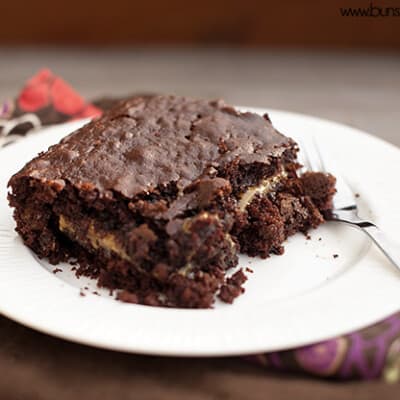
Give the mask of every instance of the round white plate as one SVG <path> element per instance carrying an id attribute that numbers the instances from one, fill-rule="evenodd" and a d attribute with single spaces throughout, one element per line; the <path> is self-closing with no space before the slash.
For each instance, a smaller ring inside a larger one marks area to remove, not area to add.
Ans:
<path id="1" fill-rule="evenodd" d="M 238 298 L 233 305 L 217 304 L 214 309 L 200 310 L 168 309 L 121 303 L 110 297 L 106 291 L 97 289 L 95 282 L 84 278 L 76 279 L 69 265 L 61 265 L 62 272 L 52 273 L 57 268 L 38 258 L 24 246 L 14 231 L 12 213 L 6 201 L 6 185 L 9 177 L 34 156 L 82 124 L 75 122 L 46 129 L 0 151 L 0 312 L 23 324 L 46 333 L 74 341 L 104 348 L 140 353 L 182 356 L 234 355 L 285 349 L 311 343 L 351 331 L 377 321 L 400 309 L 400 275 L 360 231 L 335 223 L 328 223 L 311 233 L 311 241 L 299 234 L 287 240 L 285 254 L 267 259 L 240 257 L 240 266 L 251 268 L 245 294 Z M 398 173 L 400 169 L 400 151 L 395 147 L 350 127 L 308 116 L 272 110 L 268 113 L 276 127 L 287 135 L 296 138 L 304 138 L 311 134 L 316 137 L 324 153 L 340 167 L 354 191 L 360 195 L 358 200 L 362 215 L 371 218 L 395 239 L 400 225 Z M 262 114 L 267 110 L 251 109 Z"/>

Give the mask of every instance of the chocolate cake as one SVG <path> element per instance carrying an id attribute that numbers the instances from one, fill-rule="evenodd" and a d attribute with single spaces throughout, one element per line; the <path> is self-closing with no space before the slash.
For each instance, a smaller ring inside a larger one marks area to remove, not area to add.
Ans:
<path id="1" fill-rule="evenodd" d="M 9 199 L 17 225 L 16 229 L 26 244 L 40 257 L 44 257 L 54 264 L 65 261 L 78 263 L 77 273 L 98 279 L 98 284 L 116 291 L 118 299 L 135 303 L 179 307 L 210 307 L 218 295 L 223 301 L 230 302 L 243 291 L 242 286 L 246 278 L 241 270 L 229 277 L 230 270 L 237 265 L 239 252 L 254 256 L 268 257 L 270 253 L 283 254 L 282 242 L 290 235 L 316 227 L 324 221 L 324 213 L 330 210 L 335 180 L 331 175 L 310 172 L 298 177 L 297 144 L 274 129 L 267 115 L 261 116 L 248 112 L 242 113 L 220 101 L 210 101 L 171 96 L 145 96 L 124 101 L 39 155 L 11 178 Z"/>

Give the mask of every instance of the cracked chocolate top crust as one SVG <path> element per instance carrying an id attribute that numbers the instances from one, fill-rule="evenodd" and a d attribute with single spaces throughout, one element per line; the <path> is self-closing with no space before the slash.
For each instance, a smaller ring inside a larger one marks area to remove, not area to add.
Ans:
<path id="1" fill-rule="evenodd" d="M 295 143 L 275 130 L 267 116 L 262 117 L 248 112 L 242 113 L 220 101 L 196 100 L 182 97 L 168 96 L 156 96 L 129 99 L 107 112 L 99 119 L 91 122 L 62 140 L 59 144 L 52 146 L 49 150 L 26 165 L 13 179 L 23 176 L 54 182 L 55 187 L 62 188 L 66 180 L 79 188 L 95 189 L 102 193 L 115 191 L 130 199 L 140 193 L 147 193 L 156 188 L 175 181 L 178 188 L 184 188 L 198 178 L 212 177 L 216 170 L 235 160 L 248 165 L 255 162 L 269 164 L 272 157 L 280 157 L 286 149 L 296 147 Z"/>

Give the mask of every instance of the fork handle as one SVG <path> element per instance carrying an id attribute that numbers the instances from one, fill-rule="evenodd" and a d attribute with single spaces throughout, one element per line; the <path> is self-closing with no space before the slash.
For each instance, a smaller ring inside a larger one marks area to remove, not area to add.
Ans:
<path id="1" fill-rule="evenodd" d="M 371 222 L 367 221 L 356 221 L 350 223 L 356 226 L 367 234 L 387 257 L 395 267 L 397 267 L 400 271 L 400 245 L 393 243 L 376 225 Z"/>

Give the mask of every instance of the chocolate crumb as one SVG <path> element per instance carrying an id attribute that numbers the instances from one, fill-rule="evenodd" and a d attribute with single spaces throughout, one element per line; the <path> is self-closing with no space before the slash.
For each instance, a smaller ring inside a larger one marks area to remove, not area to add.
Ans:
<path id="1" fill-rule="evenodd" d="M 242 268 L 229 278 L 226 279 L 226 284 L 222 285 L 219 292 L 218 297 L 223 301 L 231 304 L 235 298 L 241 294 L 246 290 L 242 286 L 247 279 L 246 275 L 244 274 Z"/>
<path id="2" fill-rule="evenodd" d="M 52 272 L 54 274 L 59 273 L 57 272 L 62 272 L 63 270 L 59 268 L 55 268 Z"/>
<path id="3" fill-rule="evenodd" d="M 355 197 L 358 198 L 360 197 L 360 194 L 359 193 L 355 193 Z"/>
<path id="4" fill-rule="evenodd" d="M 337 254 L 333 254 L 333 258 L 335 258 L 335 259 L 339 257 L 339 255 Z"/>
<path id="5" fill-rule="evenodd" d="M 319 236 L 318 241 L 322 241 L 322 238 L 320 237 Z"/>
<path id="6" fill-rule="evenodd" d="M 85 297 L 86 296 L 84 292 L 83 292 L 81 289 L 79 294 L 81 297 Z"/>
<path id="7" fill-rule="evenodd" d="M 251 268 L 247 267 L 246 266 L 246 270 L 245 268 L 246 272 L 253 273 L 254 272 Z"/>
<path id="8" fill-rule="evenodd" d="M 236 272 L 229 278 L 228 277 L 226 281 L 228 284 L 232 284 L 236 286 L 240 286 L 246 282 L 247 280 L 247 278 L 242 269 L 241 269 Z"/>
<path id="9" fill-rule="evenodd" d="M 311 236 L 308 234 L 306 234 L 306 240 L 311 240 Z"/>

